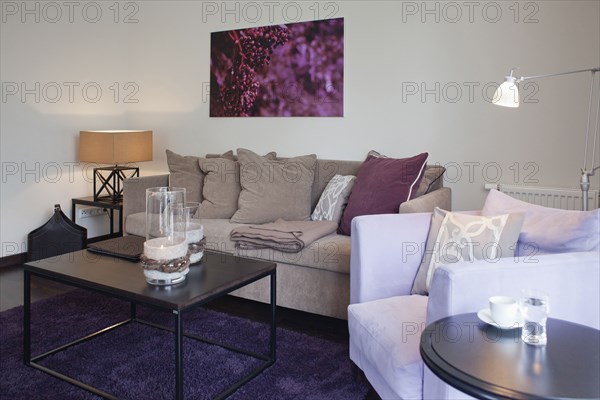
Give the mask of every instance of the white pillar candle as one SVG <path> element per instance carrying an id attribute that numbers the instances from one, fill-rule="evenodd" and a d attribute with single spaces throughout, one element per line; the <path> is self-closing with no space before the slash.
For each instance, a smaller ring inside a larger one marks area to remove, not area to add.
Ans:
<path id="1" fill-rule="evenodd" d="M 203 234 L 203 227 L 201 224 L 195 223 L 190 223 L 187 228 L 186 235 L 186 236 L 187 243 L 196 243 L 203 239 L 204 235 Z"/>
<path id="2" fill-rule="evenodd" d="M 193 264 L 197 263 L 198 262 L 202 259 L 203 255 L 203 252 L 198 252 L 200 253 L 195 253 L 190 255 L 190 263 Z"/>
<path id="3" fill-rule="evenodd" d="M 155 260 L 172 260 L 186 255 L 188 247 L 187 242 L 183 241 L 175 244 L 171 243 L 169 239 L 165 237 L 158 237 L 160 238 L 151 239 L 144 242 L 144 254 L 147 258 Z"/>
<path id="4" fill-rule="evenodd" d="M 168 281 L 172 281 L 178 279 L 183 276 L 184 276 L 189 272 L 189 268 L 187 268 L 180 272 L 176 272 L 170 273 L 153 270 L 144 270 L 144 275 L 147 279 L 151 280 Z"/>
<path id="5" fill-rule="evenodd" d="M 203 230 L 203 226 L 198 223 L 192 222 L 188 224 L 186 234 L 186 240 L 188 244 L 197 243 L 201 241 L 204 237 Z M 203 256 L 203 252 L 194 253 L 190 254 L 190 263 L 194 264 L 200 261 Z"/>

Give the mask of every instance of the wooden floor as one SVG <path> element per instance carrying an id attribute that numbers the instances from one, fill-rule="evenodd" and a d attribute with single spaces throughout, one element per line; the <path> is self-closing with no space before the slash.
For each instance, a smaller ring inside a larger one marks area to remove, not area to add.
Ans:
<path id="1" fill-rule="evenodd" d="M 24 300 L 23 295 L 23 273 L 22 266 L 15 266 L 11 267 L 4 267 L 0 268 L 0 312 L 23 304 Z M 72 288 L 55 282 L 32 277 L 31 284 L 31 298 L 33 302 L 72 290 Z"/>

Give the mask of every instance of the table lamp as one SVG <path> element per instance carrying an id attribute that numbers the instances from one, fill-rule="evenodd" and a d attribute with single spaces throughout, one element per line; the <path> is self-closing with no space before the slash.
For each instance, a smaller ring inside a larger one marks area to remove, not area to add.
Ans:
<path id="1" fill-rule="evenodd" d="M 591 163 L 588 164 L 588 148 L 590 144 L 590 124 L 592 109 L 594 98 L 594 88 L 596 84 L 596 73 L 600 71 L 600 67 L 549 74 L 517 78 L 513 73 L 517 68 L 511 69 L 510 75 L 505 77 L 505 81 L 499 86 L 494 95 L 493 104 L 513 108 L 519 107 L 519 101 L 518 84 L 526 80 L 557 76 L 576 73 L 591 72 L 591 83 L 587 122 L 587 127 L 585 141 L 583 166 L 581 170 L 580 187 L 582 191 L 582 210 L 588 211 L 588 193 L 590 185 L 589 177 L 594 175 L 600 166 L 593 167 L 596 157 L 596 150 L 598 146 L 600 106 L 600 77 L 598 80 L 596 115 L 594 134 L 592 142 L 592 150 Z"/>
<path id="2" fill-rule="evenodd" d="M 119 165 L 152 160 L 152 131 L 143 130 L 100 130 L 98 131 L 80 131 L 79 150 L 79 161 L 102 164 L 111 164 L 111 167 L 94 167 L 94 201 L 109 201 L 116 203 L 123 199 L 123 182 L 126 178 L 139 177 L 139 167 L 125 166 Z"/>

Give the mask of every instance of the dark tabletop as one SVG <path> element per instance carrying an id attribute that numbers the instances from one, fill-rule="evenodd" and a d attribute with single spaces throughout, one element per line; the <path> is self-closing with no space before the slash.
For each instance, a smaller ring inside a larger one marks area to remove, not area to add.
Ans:
<path id="1" fill-rule="evenodd" d="M 25 270 L 41 275 L 70 283 L 76 286 L 99 290 L 124 299 L 174 310 L 182 310 L 192 305 L 205 302 L 217 295 L 223 294 L 240 286 L 269 275 L 276 267 L 275 263 L 254 260 L 206 251 L 202 263 L 191 265 L 185 281 L 179 284 L 168 286 L 156 286 L 148 284 L 145 279 L 142 268 L 139 263 L 113 257 L 95 254 L 86 250 L 79 251 L 25 264 Z"/>
<path id="2" fill-rule="evenodd" d="M 531 346 L 520 341 L 521 329 L 501 330 L 480 321 L 476 314 L 463 314 L 442 319 L 428 326 L 421 337 L 421 355 L 426 365 L 445 382 L 470 395 L 485 399 L 507 398 L 516 399 L 546 398 L 551 399 L 600 399 L 600 330 L 561 320 L 549 318 L 547 325 L 548 344 L 544 346 Z"/>

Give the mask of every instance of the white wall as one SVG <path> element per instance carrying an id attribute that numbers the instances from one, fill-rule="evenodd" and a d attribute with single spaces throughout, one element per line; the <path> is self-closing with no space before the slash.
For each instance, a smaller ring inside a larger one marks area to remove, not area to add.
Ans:
<path id="1" fill-rule="evenodd" d="M 140 165 L 143 176 L 166 170 L 164 148 L 184 154 L 200 154 L 244 147 L 263 153 L 273 149 L 284 157 L 315 152 L 319 157 L 361 160 L 371 148 L 397 158 L 429 151 L 430 161 L 447 165 L 455 210 L 480 208 L 486 195 L 483 184 L 497 180 L 497 171 L 502 172 L 501 182 L 524 183 L 527 176 L 541 186 L 577 187 L 582 158 L 590 76 L 582 74 L 539 80 L 531 101 L 514 110 L 494 106 L 487 100 L 512 66 L 520 66 L 520 74 L 533 75 L 600 66 L 600 1 L 538 1 L 518 3 L 518 16 L 514 2 L 403 2 L 397 1 L 269 2 L 229 2 L 227 14 L 221 2 L 169 1 L 122 2 L 116 23 L 113 2 L 98 2 L 103 14 L 97 19 L 94 4 L 77 1 L 72 23 L 63 2 L 63 16 L 54 23 L 46 21 L 56 19 L 55 11 L 38 2 L 27 2 L 31 10 L 39 3 L 40 22 L 28 13 L 22 23 L 22 2 L 2 2 L 1 77 L 3 88 L 1 132 L 2 181 L 1 192 L 1 227 L 2 257 L 24 251 L 27 233 L 49 219 L 56 202 L 68 213 L 71 198 L 92 194 L 86 166 L 74 165 L 79 129 L 152 129 L 155 136 L 154 161 Z M 322 17 L 332 11 L 345 19 L 345 117 L 339 118 L 209 118 L 205 85 L 209 79 L 210 32 L 257 25 L 292 22 L 298 9 L 302 20 L 314 19 L 315 3 Z M 15 83 L 35 89 L 35 81 L 41 84 L 39 101 L 33 94 L 12 93 Z M 91 82 L 102 89 L 102 97 L 94 103 L 92 87 L 87 98 L 81 95 L 82 86 Z M 128 82 L 140 89 L 133 97 L 138 103 L 125 102 Z M 56 103 L 52 88 L 49 82 L 56 82 L 63 87 L 63 96 Z M 71 103 L 64 82 L 76 82 L 75 97 Z M 416 87 L 430 89 L 431 93 L 410 95 L 406 89 Z M 258 8 L 263 18 L 250 21 Z M 116 100 L 114 81 L 121 90 Z M 596 176 L 592 187 L 599 187 Z"/>

